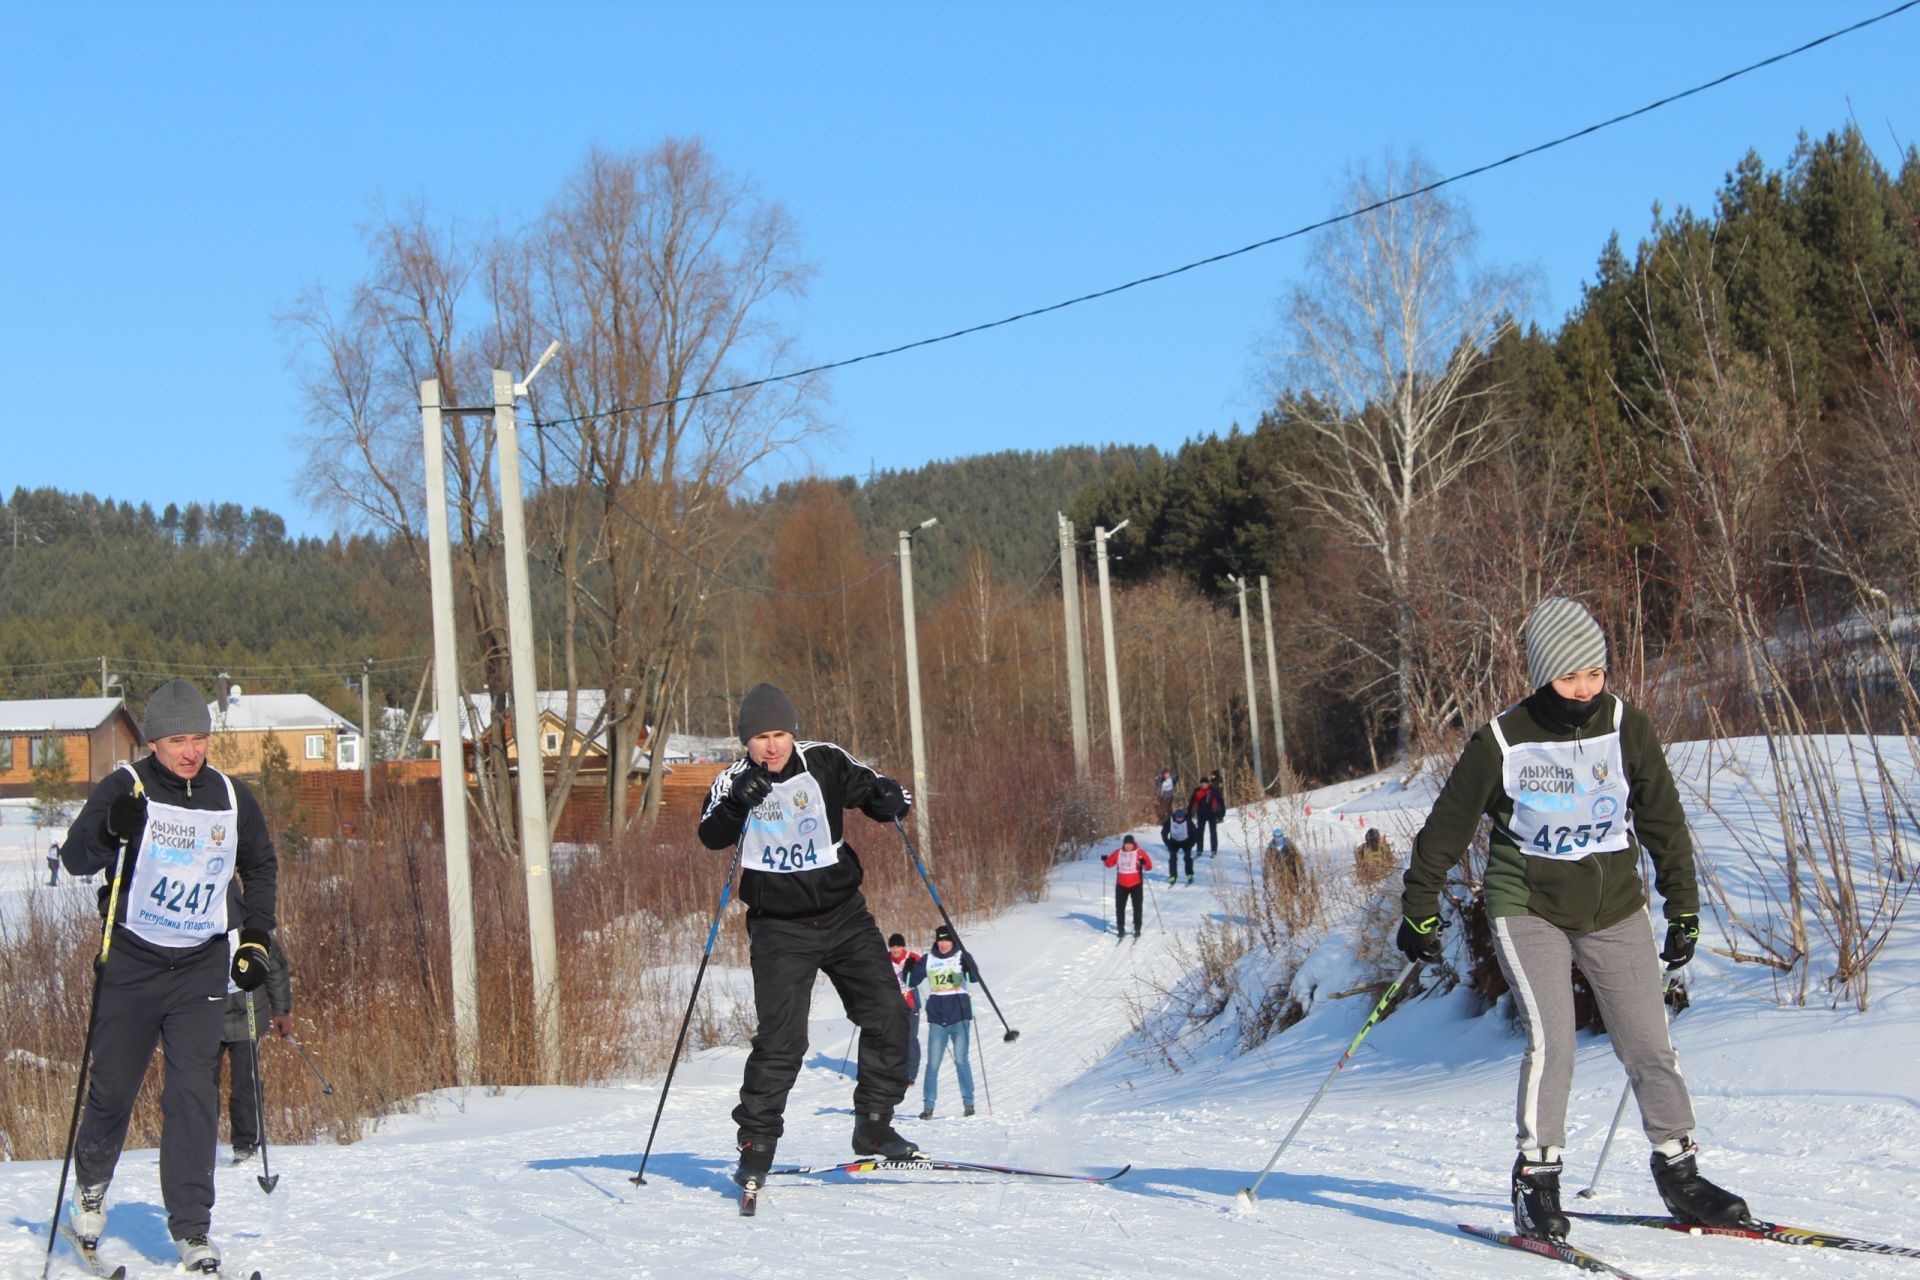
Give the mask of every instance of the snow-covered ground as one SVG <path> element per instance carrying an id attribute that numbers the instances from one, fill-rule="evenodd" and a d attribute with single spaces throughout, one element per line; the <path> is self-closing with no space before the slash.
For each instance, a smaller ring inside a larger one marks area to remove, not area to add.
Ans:
<path id="1" fill-rule="evenodd" d="M 1115 943 L 1110 874 L 1090 856 L 1055 872 L 1047 898 L 968 929 L 968 943 L 1020 1040 L 1008 1045 L 985 999 L 975 1001 L 979 1116 L 964 1120 L 949 1066 L 935 1121 L 919 1123 L 917 1088 L 903 1107 L 902 1129 L 936 1155 L 1041 1168 L 1132 1172 L 1103 1186 L 932 1172 L 778 1180 L 752 1221 L 736 1216 L 728 1174 L 741 1049 L 696 1055 L 680 1067 L 643 1188 L 632 1185 L 660 1084 L 440 1094 L 351 1147 L 273 1147 L 277 1191 L 262 1195 L 255 1165 L 221 1171 L 214 1232 L 236 1267 L 261 1267 L 272 1280 L 387 1277 L 762 1276 L 1544 1277 L 1561 1266 L 1464 1237 L 1456 1223 L 1504 1224 L 1518 1042 L 1502 1011 L 1475 1016 L 1464 993 L 1413 1002 L 1374 1030 L 1264 1186 L 1255 1212 L 1235 1205 L 1367 1015 L 1367 997 L 1326 998 L 1366 978 L 1337 939 L 1309 962 L 1325 982 L 1305 1021 L 1248 1054 L 1234 1055 L 1227 1035 L 1197 1035 L 1169 1061 L 1130 1038 L 1130 1007 L 1185 975 L 1177 940 L 1223 909 L 1214 891 L 1250 874 L 1243 846 L 1310 803 L 1313 813 L 1287 825 L 1316 859 L 1346 859 L 1366 826 L 1381 826 L 1401 850 L 1432 796 L 1428 784 L 1375 776 L 1226 820 L 1221 850 L 1191 887 L 1152 878 L 1144 939 Z M 1703 954 L 1691 970 L 1694 1006 L 1674 1027 L 1695 1097 L 1706 1173 L 1746 1196 L 1761 1217 L 1918 1246 L 1920 1231 L 1920 914 L 1904 918 L 1875 971 L 1872 1009 L 1780 1009 L 1752 970 Z M 1574 1241 L 1643 1277 L 1920 1277 L 1920 1261 L 1576 1223 Z M 778 1163 L 825 1163 L 848 1154 L 850 1085 L 841 1056 L 850 1030 L 824 982 L 816 991 L 811 1054 L 790 1102 Z M 131 1151 L 120 1166 L 104 1250 L 138 1277 L 172 1270 L 154 1151 Z M 0 1164 L 0 1265 L 8 1276 L 38 1276 L 57 1163 Z M 1604 1041 L 1586 1038 L 1576 1078 L 1566 1192 L 1586 1185 L 1623 1080 Z M 1658 1212 L 1642 1139 L 1629 1113 L 1594 1202 L 1598 1210 Z M 1744 862 L 1730 833 L 1696 812 L 1704 856 Z M 8 855 L 0 891 L 23 892 L 25 851 Z M 1140 829 L 1141 841 L 1158 855 L 1158 831 Z"/>

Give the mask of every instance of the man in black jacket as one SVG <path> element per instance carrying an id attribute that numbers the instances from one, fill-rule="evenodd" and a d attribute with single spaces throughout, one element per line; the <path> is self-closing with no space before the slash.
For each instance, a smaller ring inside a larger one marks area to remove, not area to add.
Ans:
<path id="1" fill-rule="evenodd" d="M 798 713 L 784 691 L 764 682 L 746 692 L 736 726 L 748 754 L 717 776 L 699 825 L 699 838 L 709 849 L 738 849 L 741 860 L 740 898 L 746 905 L 758 1025 L 744 1072 L 739 1104 L 733 1112 L 741 1158 L 734 1179 L 744 1187 L 760 1186 L 782 1133 L 784 1107 L 805 1055 L 811 994 L 817 972 L 827 972 L 851 1020 L 860 1027 L 853 1152 L 898 1160 L 916 1158 L 919 1150 L 891 1127 L 893 1111 L 906 1094 L 908 1019 L 884 940 L 859 888 L 864 874 L 856 852 L 842 840 L 842 810 L 855 806 L 878 822 L 903 817 L 911 803 L 903 788 L 829 742 L 795 741 Z"/>
<path id="2" fill-rule="evenodd" d="M 90 1248 L 105 1228 L 105 1201 L 137 1095 L 157 1042 L 165 1048 L 159 1178 L 170 1231 L 186 1271 L 217 1273 L 221 1254 L 208 1238 L 214 1194 L 218 1099 L 217 1070 L 228 980 L 248 991 L 264 982 L 277 902 L 277 864 L 266 822 L 249 789 L 206 764 L 211 725 L 206 701 L 190 683 L 174 679 L 153 692 L 140 727 L 152 754 L 117 768 L 96 784 L 62 844 L 62 863 L 76 877 L 107 870 L 105 960 L 101 966 L 86 1101 L 74 1147 L 75 1195 L 69 1225 Z M 237 872 L 244 886 L 240 919 L 229 919 L 228 883 Z M 228 928 L 238 928 L 239 944 L 229 950 Z"/>

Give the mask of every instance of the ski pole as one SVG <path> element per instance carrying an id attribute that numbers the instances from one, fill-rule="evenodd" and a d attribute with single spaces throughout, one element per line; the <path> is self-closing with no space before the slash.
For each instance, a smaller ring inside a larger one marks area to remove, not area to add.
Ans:
<path id="1" fill-rule="evenodd" d="M 849 1038 L 843 1054 L 843 1074 L 850 1076 L 854 1075 L 851 1056 L 854 1042 L 859 1030 L 857 1023 L 850 1030 Z"/>
<path id="2" fill-rule="evenodd" d="M 1164 934 L 1165 930 L 1164 922 L 1158 907 L 1157 896 L 1151 885 L 1152 875 L 1143 875 L 1142 880 L 1146 887 L 1146 894 L 1153 911 L 1157 930 Z"/>
<path id="3" fill-rule="evenodd" d="M 126 865 L 127 851 L 123 844 L 119 863 L 110 886 L 106 911 L 102 923 L 101 947 L 93 965 L 94 971 L 88 1014 L 87 1031 L 80 1060 L 75 1096 L 43 1266 L 42 1280 L 46 1280 L 50 1274 L 61 1209 L 64 1202 L 69 1168 L 72 1163 L 86 1087 L 90 1073 L 91 1049 L 93 1043 L 102 978 L 110 951 L 113 922 Z M 136 773 L 132 793 L 143 796 L 145 787 Z"/>
<path id="4" fill-rule="evenodd" d="M 735 869 L 742 856 L 745 828 L 728 863 L 726 875 L 709 931 L 690 997 L 677 1038 L 639 1169 L 631 1181 L 640 1186 L 646 1186 L 644 1174 L 672 1080 L 686 1036 L 699 991 L 717 935 L 719 924 L 732 889 Z"/>
<path id="5" fill-rule="evenodd" d="M 964 949 L 957 929 L 901 821 L 897 816 L 893 822 L 902 839 L 906 851 L 948 928 L 953 932 L 957 949 Z M 1005 1029 L 1004 1041 L 1011 1042 L 1019 1038 L 1020 1032 L 1009 1025 L 986 983 L 975 974 L 976 978 Z"/>
<path id="6" fill-rule="evenodd" d="M 260 1150 L 262 1158 L 262 1173 L 256 1177 L 264 1193 L 271 1195 L 279 1179 L 277 1175 L 271 1175 L 264 1102 L 263 1070 L 258 1048 L 259 1042 L 253 991 L 243 992 L 245 997 L 250 1053 L 253 1060 L 254 1091 Z"/>
<path id="7" fill-rule="evenodd" d="M 1595 1197 L 1597 1185 L 1632 1090 L 1632 1082 L 1630 1077 L 1624 1084 L 1616 1109 L 1589 1185 L 1577 1193 L 1580 1198 L 1591 1199 Z M 1663 1002 L 1670 1010 L 1677 1003 L 1679 1008 L 1665 1015 L 1670 1028 L 1674 1013 L 1687 1007 L 1683 982 L 1677 971 L 1668 978 L 1662 993 Z"/>
<path id="8" fill-rule="evenodd" d="M 323 1094 L 331 1096 L 334 1092 L 334 1088 L 326 1078 L 312 1058 L 298 1040 L 289 1035 L 285 1039 L 290 1043 L 318 1080 L 322 1087 Z"/>
<path id="9" fill-rule="evenodd" d="M 987 1067 L 986 1056 L 984 1049 L 984 1038 L 979 1042 L 979 1053 L 983 1087 L 989 1116 L 993 1116 L 993 1109 L 990 1080 Z M 970 1036 L 969 1041 L 971 1046 L 972 1040 Z"/>
<path id="10" fill-rule="evenodd" d="M 1420 961 L 1408 961 L 1373 1008 L 1370 1014 L 1305 1109 L 1288 1132 L 1253 1185 L 1237 1192 L 1240 1203 L 1248 1208 L 1254 1206 L 1260 1186 L 1331 1085 L 1335 1077 L 1352 1056 L 1373 1026 L 1384 1016 L 1387 1006 L 1419 965 Z"/>
<path id="11" fill-rule="evenodd" d="M 1595 1197 L 1597 1184 L 1601 1171 L 1604 1167 L 1618 1128 L 1632 1092 L 1632 1083 L 1630 1077 L 1623 1085 L 1620 1096 L 1591 1180 L 1588 1186 L 1577 1193 L 1580 1198 L 1591 1199 Z"/>

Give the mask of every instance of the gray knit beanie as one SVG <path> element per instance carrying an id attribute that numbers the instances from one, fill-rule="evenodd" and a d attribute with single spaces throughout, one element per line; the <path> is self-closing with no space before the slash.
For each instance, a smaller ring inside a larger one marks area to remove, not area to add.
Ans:
<path id="1" fill-rule="evenodd" d="M 1538 604 L 1527 621 L 1526 640 L 1529 675 L 1535 688 L 1540 688 L 1569 673 L 1607 666 L 1607 644 L 1601 628 L 1586 609 L 1576 601 L 1565 597 L 1549 597 Z"/>
<path id="2" fill-rule="evenodd" d="M 183 679 L 173 679 L 158 687 L 148 699 L 141 725 L 142 736 L 149 742 L 180 734 L 206 734 L 211 732 L 211 717 L 205 697 L 194 685 Z"/>
<path id="3" fill-rule="evenodd" d="M 740 705 L 737 722 L 738 738 L 744 744 L 759 734 L 771 731 L 783 731 L 796 735 L 798 727 L 798 717 L 796 708 L 786 693 L 777 687 L 764 682 L 754 686 L 744 695 Z"/>

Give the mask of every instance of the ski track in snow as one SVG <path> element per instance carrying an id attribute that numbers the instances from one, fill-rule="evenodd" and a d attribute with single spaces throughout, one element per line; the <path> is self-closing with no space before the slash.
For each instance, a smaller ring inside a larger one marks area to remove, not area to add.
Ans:
<path id="1" fill-rule="evenodd" d="M 1219 1033 L 1175 1052 L 1180 1071 L 1130 1039 L 1130 1001 L 1182 977 L 1172 941 L 1222 909 L 1210 886 L 1248 875 L 1242 833 L 1267 832 L 1274 819 L 1265 812 L 1223 822 L 1220 856 L 1201 859 L 1195 886 L 1150 876 L 1143 939 L 1114 942 L 1112 874 L 1096 861 L 1111 843 L 1054 872 L 1048 896 L 964 931 L 1019 1040 L 1008 1045 L 989 1002 L 975 993 L 974 1056 L 978 1116 L 965 1120 L 951 1065 L 943 1073 L 936 1120 L 920 1123 L 917 1084 L 900 1108 L 899 1128 L 936 1156 L 1086 1173 L 1134 1168 L 1105 1187 L 958 1172 L 776 1178 L 752 1221 L 738 1218 L 728 1174 L 742 1049 L 711 1049 L 681 1064 L 642 1187 L 633 1185 L 660 1081 L 591 1088 L 443 1091 L 353 1146 L 271 1147 L 277 1191 L 262 1195 L 259 1162 L 219 1169 L 214 1231 L 233 1272 L 261 1267 L 270 1280 L 338 1280 L 609 1276 L 797 1277 L 855 1273 L 905 1276 L 1550 1277 L 1573 1269 L 1464 1237 L 1456 1222 L 1504 1226 L 1518 1040 L 1500 1011 L 1475 1017 L 1461 995 L 1412 1002 L 1373 1030 L 1246 1211 L 1235 1206 L 1366 1016 L 1368 998 L 1317 999 L 1305 1022 L 1243 1056 Z M 1763 1218 L 1914 1246 L 1920 1231 L 1920 945 L 1909 917 L 1878 964 L 1872 1012 L 1777 1008 L 1754 970 L 1705 957 L 1693 966 L 1694 1004 L 1673 1030 L 1696 1099 L 1705 1173 L 1746 1196 Z M 1573 1242 L 1642 1277 L 1915 1277 L 1920 1263 L 1747 1241 L 1687 1238 L 1631 1227 L 1576 1222 Z M 1574 1196 L 1588 1182 L 1623 1079 L 1603 1040 L 1582 1037 L 1564 1189 L 1570 1208 L 1658 1211 L 1631 1107 L 1594 1200 Z M 816 987 L 810 1054 L 791 1098 L 777 1163 L 824 1164 L 849 1157 L 851 1083 L 840 1061 L 851 1029 L 824 981 Z M 1376 777 L 1315 792 L 1313 817 L 1289 829 L 1316 859 L 1346 859 L 1364 824 L 1384 827 L 1400 848 L 1424 815 L 1430 790 Z M 113 1188 L 104 1254 L 136 1277 L 175 1273 L 152 1150 L 127 1152 Z M 0 1163 L 0 1271 L 38 1277 L 58 1163 Z M 31 842 L 0 840 L 0 910 L 12 911 L 36 873 Z M 1352 961 L 1326 969 L 1327 993 L 1373 980 Z M 85 1274 L 60 1245 L 56 1276 Z M 1158 830 L 1139 828 L 1140 841 L 1159 857 Z M 1717 854 L 1709 825 L 1695 821 L 1708 856 Z"/>

